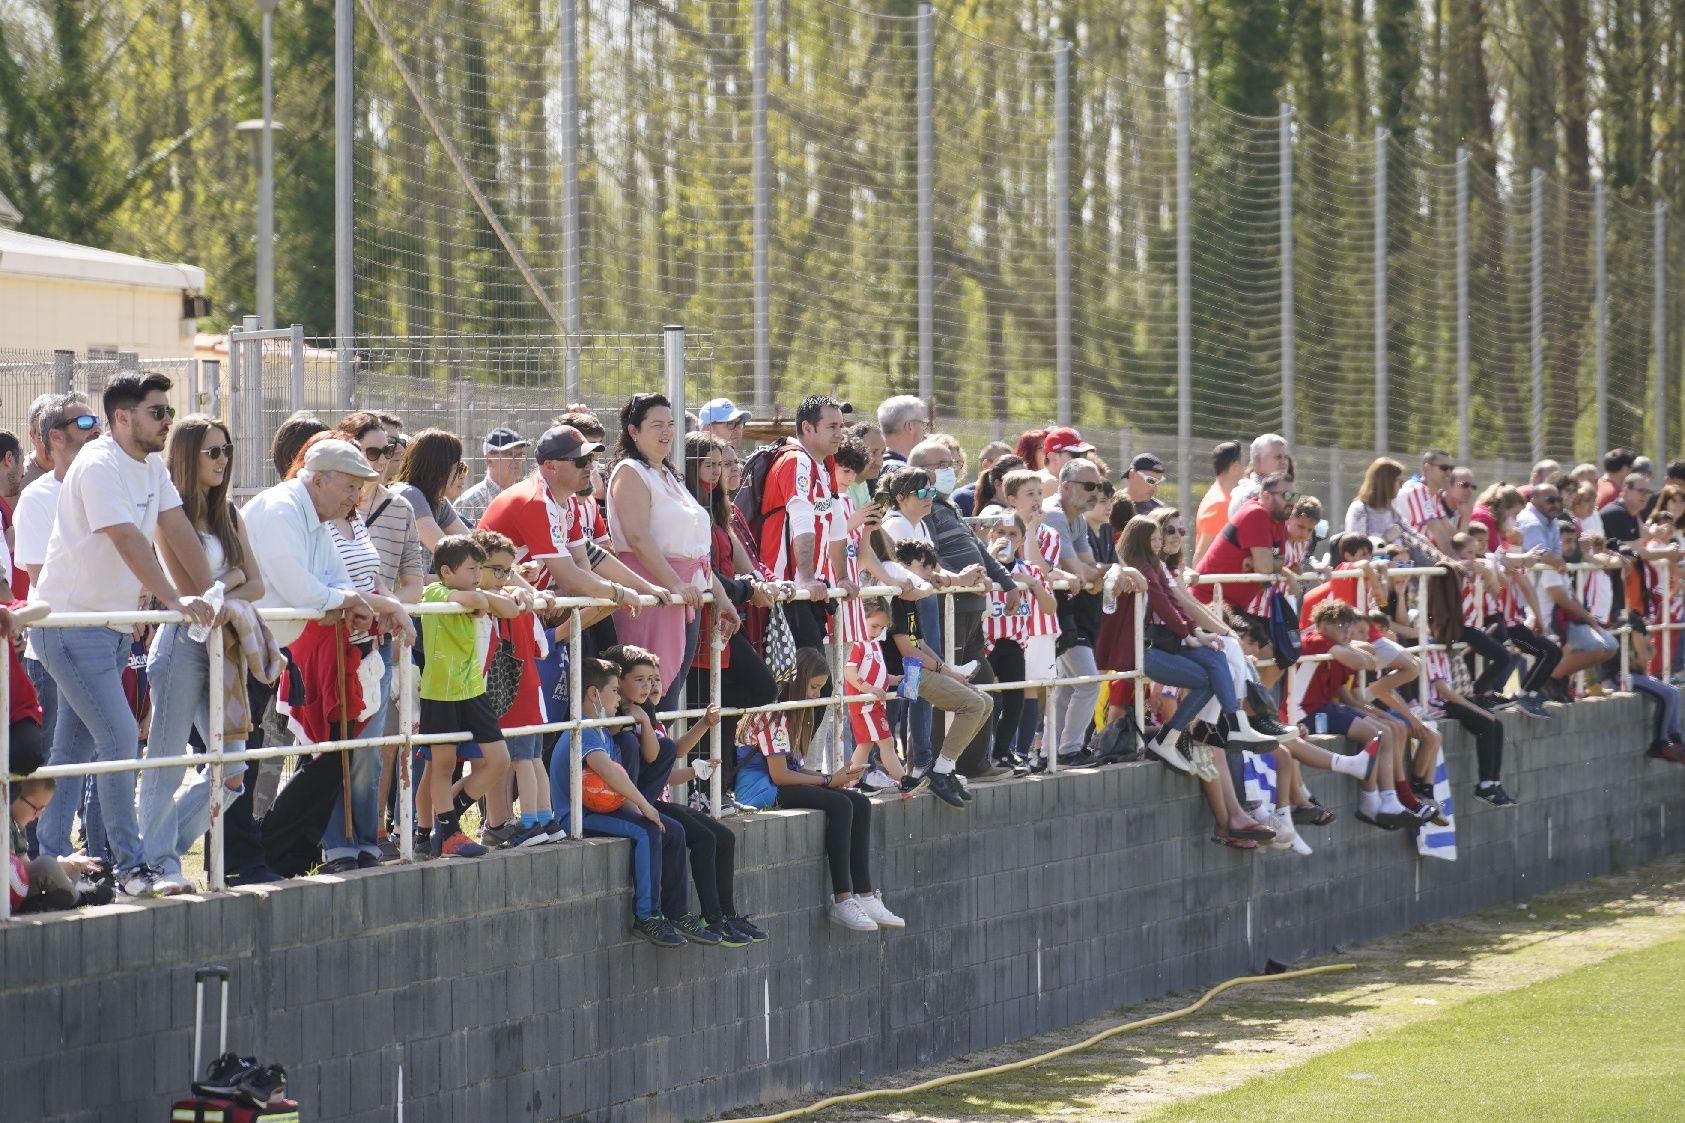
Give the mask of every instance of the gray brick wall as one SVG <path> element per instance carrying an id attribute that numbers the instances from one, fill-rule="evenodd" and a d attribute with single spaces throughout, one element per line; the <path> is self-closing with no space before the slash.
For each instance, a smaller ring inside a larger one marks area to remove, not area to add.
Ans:
<path id="1" fill-rule="evenodd" d="M 1241 855 L 1208 843 L 1209 817 L 1193 783 L 1151 763 L 980 786 L 970 811 L 959 814 L 928 798 L 874 809 L 875 876 L 910 926 L 901 934 L 860 935 L 828 926 L 819 816 L 779 811 L 738 818 L 738 899 L 773 935 L 754 949 L 661 952 L 629 939 L 628 843 L 604 840 L 235 891 L 217 898 L 157 901 L 11 923 L 0 929 L 0 1023 L 10 1046 L 0 1058 L 0 1121 L 159 1119 L 182 1087 L 191 1041 L 192 969 L 217 961 L 234 970 L 232 1045 L 282 1063 L 312 1120 L 392 1120 L 401 1069 L 407 1120 L 680 1120 L 831 1088 L 1069 1024 L 1117 1007 L 1440 918 L 1510 901 L 1685 847 L 1685 771 L 1641 757 L 1650 722 L 1645 702 L 1609 697 L 1562 709 L 1549 724 L 1510 715 L 1505 777 L 1522 806 L 1502 812 L 1472 799 L 1473 753 L 1458 730 L 1448 740 L 1458 802 L 1459 862 L 1419 861 L 1409 838 L 1357 825 L 1350 781 L 1310 772 L 1312 786 L 1340 820 L 1306 833 L 1317 853 Z"/>

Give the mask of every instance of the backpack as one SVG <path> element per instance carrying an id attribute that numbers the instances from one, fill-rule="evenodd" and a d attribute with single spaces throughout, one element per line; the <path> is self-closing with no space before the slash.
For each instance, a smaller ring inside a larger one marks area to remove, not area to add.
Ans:
<path id="1" fill-rule="evenodd" d="M 1296 612 L 1286 594 L 1279 588 L 1270 588 L 1266 621 L 1276 666 L 1285 671 L 1298 661 L 1302 653 L 1302 640 Z"/>
<path id="2" fill-rule="evenodd" d="M 733 499 L 734 504 L 747 523 L 755 542 L 760 543 L 765 522 L 770 513 L 764 509 L 767 480 L 782 455 L 792 450 L 787 443 L 781 441 L 759 447 L 752 452 L 742 466 L 743 479 Z"/>

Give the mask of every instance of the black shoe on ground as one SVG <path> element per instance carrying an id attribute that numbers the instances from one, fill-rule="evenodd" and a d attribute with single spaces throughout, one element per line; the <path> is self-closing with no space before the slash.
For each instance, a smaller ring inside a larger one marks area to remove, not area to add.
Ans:
<path id="1" fill-rule="evenodd" d="M 1086 767 L 1092 765 L 1095 758 L 1085 749 L 1074 753 L 1060 753 L 1058 759 L 1060 768 Z"/>
<path id="2" fill-rule="evenodd" d="M 316 872 L 320 874 L 327 874 L 334 875 L 355 872 L 359 867 L 357 856 L 348 856 L 335 859 L 319 866 Z"/>
<path id="3" fill-rule="evenodd" d="M 243 1078 L 258 1066 L 254 1057 L 244 1057 L 228 1052 L 213 1059 L 207 1067 L 204 1078 L 192 1084 L 192 1089 L 196 1094 L 209 1097 L 229 1097 L 236 1094 Z"/>
<path id="4" fill-rule="evenodd" d="M 768 934 L 746 917 L 737 914 L 726 917 L 734 929 L 753 942 L 759 943 L 768 941 Z"/>
<path id="5" fill-rule="evenodd" d="M 357 867 L 361 869 L 377 868 L 383 864 L 383 860 L 381 856 L 373 854 L 364 851 L 359 853 L 356 859 Z"/>
<path id="6" fill-rule="evenodd" d="M 237 1091 L 237 1098 L 250 1106 L 261 1109 L 280 1099 L 284 1099 L 287 1084 L 285 1069 L 276 1063 L 255 1067 L 242 1076 Z"/>
<path id="7" fill-rule="evenodd" d="M 1476 797 L 1495 807 L 1512 807 L 1517 806 L 1517 801 L 1506 792 L 1501 785 L 1495 783 L 1488 786 L 1477 786 L 1474 793 Z"/>
<path id="8" fill-rule="evenodd" d="M 1048 768 L 1046 757 L 1042 755 L 1035 755 L 1030 758 L 1028 765 L 1028 771 L 1032 774 L 1045 774 Z"/>
<path id="9" fill-rule="evenodd" d="M 946 805 L 963 809 L 967 801 L 957 779 L 953 773 L 939 773 L 931 772 L 929 776 L 929 791 Z"/>
<path id="10" fill-rule="evenodd" d="M 632 927 L 633 934 L 659 948 L 670 950 L 685 946 L 686 940 L 675 929 L 672 923 L 662 916 L 658 915 L 637 920 Z"/>

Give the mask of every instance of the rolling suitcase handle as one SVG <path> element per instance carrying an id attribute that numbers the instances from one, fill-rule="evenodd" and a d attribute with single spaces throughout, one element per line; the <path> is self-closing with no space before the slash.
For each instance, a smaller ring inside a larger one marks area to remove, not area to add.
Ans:
<path id="1" fill-rule="evenodd" d="M 230 972 L 225 966 L 215 965 L 195 970 L 195 1019 L 193 1045 L 192 1068 L 189 1079 L 190 1086 L 201 1078 L 203 1073 L 202 1049 L 204 1024 L 204 994 L 206 981 L 213 978 L 220 981 L 220 1008 L 218 1057 L 227 1051 L 228 1003 Z"/>

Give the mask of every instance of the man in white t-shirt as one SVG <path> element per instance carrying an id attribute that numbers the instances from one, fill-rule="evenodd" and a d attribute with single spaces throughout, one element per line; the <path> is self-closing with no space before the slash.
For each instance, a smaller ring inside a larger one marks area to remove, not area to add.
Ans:
<path id="1" fill-rule="evenodd" d="M 14 510 L 14 565 L 27 578 L 16 583 L 32 587 L 38 579 L 57 517 L 59 492 L 64 475 L 83 446 L 100 435 L 101 422 L 82 395 L 70 393 L 51 396 L 35 414 L 38 442 L 48 453 L 52 469 L 24 486 Z M 40 661 L 35 642 L 42 629 L 30 629 L 22 661 L 27 675 L 35 686 L 43 711 L 43 742 L 50 746 L 55 732 L 58 697 L 55 681 Z M 27 590 L 14 586 L 14 593 L 21 596 Z"/>
<path id="2" fill-rule="evenodd" d="M 148 592 L 170 611 L 183 613 L 190 624 L 214 625 L 220 615 L 203 597 L 178 591 L 154 552 L 154 537 L 175 554 L 188 578 L 202 590 L 212 583 L 209 564 L 161 456 L 174 412 L 166 400 L 172 382 L 159 372 L 122 372 L 106 386 L 102 400 L 108 432 L 84 446 L 63 476 L 58 515 L 41 568 L 35 598 L 49 602 L 55 612 L 132 613 Z M 42 628 L 34 639 L 41 661 L 59 686 L 53 764 L 136 759 L 140 732 L 121 683 L 131 647 L 129 626 Z M 134 772 L 98 775 L 96 787 L 119 884 L 131 896 L 155 896 L 178 888 L 163 884 L 163 875 L 142 864 Z M 72 852 L 70 836 L 82 785 L 62 784 L 39 822 L 41 851 L 64 857 Z"/>

